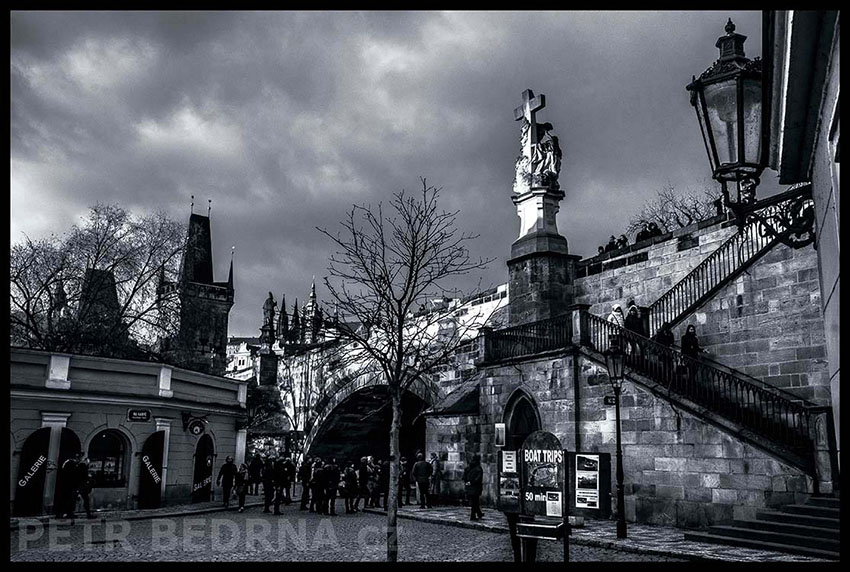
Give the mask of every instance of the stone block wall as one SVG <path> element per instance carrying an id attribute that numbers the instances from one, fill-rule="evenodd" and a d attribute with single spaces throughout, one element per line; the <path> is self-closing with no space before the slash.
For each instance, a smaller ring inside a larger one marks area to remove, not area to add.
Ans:
<path id="1" fill-rule="evenodd" d="M 821 308 L 817 253 L 811 245 L 797 250 L 778 244 L 672 331 L 678 346 L 688 324 L 695 324 L 700 346 L 707 351 L 707 357 L 806 399 L 821 404 L 829 404 L 830 396 L 823 315 Z M 649 306 L 736 232 L 736 227 L 716 218 L 616 251 L 581 261 L 575 283 L 577 303 L 591 304 L 590 313 L 602 316 L 608 315 L 614 302 L 624 306 L 632 298 L 640 306 Z"/>
<path id="2" fill-rule="evenodd" d="M 621 399 L 621 415 L 626 493 L 626 517 L 631 522 L 674 525 L 685 528 L 704 527 L 737 518 L 752 517 L 757 509 L 802 501 L 812 489 L 810 479 L 798 470 L 774 459 L 760 450 L 690 415 L 676 409 L 640 386 L 626 381 Z M 519 390 L 527 392 L 535 403 L 543 429 L 557 435 L 565 449 L 609 453 L 612 457 L 612 491 L 616 472 L 615 407 L 604 405 L 604 396 L 612 394 L 605 367 L 580 356 L 565 355 L 518 363 L 492 366 L 481 370 L 480 415 L 429 418 L 426 431 L 427 451 L 438 451 L 444 464 L 443 487 L 455 501 L 463 498 L 462 471 L 472 453 L 481 453 L 484 472 L 483 504 L 495 506 L 498 450 L 492 441 L 494 423 L 508 421 L 502 417 L 513 394 Z M 576 401 L 576 378 L 578 382 L 578 397 Z"/>

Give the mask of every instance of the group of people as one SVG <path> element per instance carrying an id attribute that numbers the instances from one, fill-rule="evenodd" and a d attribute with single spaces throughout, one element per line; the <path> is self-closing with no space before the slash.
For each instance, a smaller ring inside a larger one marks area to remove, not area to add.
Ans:
<path id="1" fill-rule="evenodd" d="M 598 254 L 601 254 L 627 247 L 629 243 L 627 235 L 623 234 L 618 238 L 611 234 L 607 244 L 603 246 L 598 246 Z M 664 234 L 655 222 L 644 222 L 643 229 L 638 232 L 635 237 L 635 243 Z"/>
<path id="2" fill-rule="evenodd" d="M 620 304 L 613 304 L 611 312 L 608 317 L 608 321 L 626 330 L 641 336 L 647 335 L 639 310 L 634 301 L 630 300 L 627 305 L 627 311 L 625 315 Z M 681 351 L 684 356 L 696 359 L 700 353 L 706 353 L 700 347 L 695 326 L 691 323 L 686 329 L 681 341 Z M 633 360 L 649 356 L 643 356 L 641 347 L 634 338 L 629 336 L 625 336 L 625 344 L 621 344 L 619 340 L 620 336 L 615 333 L 610 341 L 610 345 L 619 345 Z M 673 348 L 675 344 L 675 339 L 668 322 L 664 322 L 651 339 L 657 343 L 668 348 Z M 684 363 L 692 378 L 694 373 L 693 368 Z"/>
<path id="3" fill-rule="evenodd" d="M 257 495 L 261 484 L 264 498 L 264 513 L 280 514 L 280 505 L 293 503 L 295 482 L 301 483 L 300 510 L 331 516 L 336 516 L 336 500 L 338 496 L 345 498 L 345 514 L 359 513 L 361 499 L 365 508 L 387 508 L 390 478 L 390 460 L 377 460 L 372 456 L 363 457 L 357 462 L 353 461 L 340 465 L 335 458 L 326 459 L 305 457 L 298 468 L 290 458 L 271 453 L 264 456 L 258 453 L 254 455 L 249 463 L 243 463 L 237 468 L 230 455 L 220 469 L 216 484 L 221 487 L 224 507 L 228 507 L 233 494 L 237 495 L 239 512 L 244 512 L 245 498 L 248 493 Z M 435 452 L 427 462 L 423 451 L 417 451 L 415 463 L 409 464 L 405 456 L 401 458 L 399 468 L 399 507 L 411 503 L 412 485 L 417 488 L 420 508 L 433 508 L 439 497 L 442 473 L 439 459 Z"/>
<path id="4" fill-rule="evenodd" d="M 78 452 L 73 456 L 65 460 L 61 465 L 58 473 L 54 506 L 56 518 L 76 518 L 75 513 L 78 499 L 82 499 L 87 518 L 94 518 L 90 505 L 90 496 L 92 485 L 89 473 L 89 463 L 82 452 Z"/>

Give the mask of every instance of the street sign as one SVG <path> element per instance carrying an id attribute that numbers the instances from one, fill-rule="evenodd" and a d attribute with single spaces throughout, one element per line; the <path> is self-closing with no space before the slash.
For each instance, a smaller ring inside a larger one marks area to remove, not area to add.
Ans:
<path id="1" fill-rule="evenodd" d="M 147 409 L 128 409 L 127 416 L 127 422 L 150 422 L 152 418 L 151 411 Z"/>
<path id="2" fill-rule="evenodd" d="M 604 405 L 609 406 L 615 406 L 616 404 L 616 397 L 612 395 L 608 395 L 604 396 Z"/>

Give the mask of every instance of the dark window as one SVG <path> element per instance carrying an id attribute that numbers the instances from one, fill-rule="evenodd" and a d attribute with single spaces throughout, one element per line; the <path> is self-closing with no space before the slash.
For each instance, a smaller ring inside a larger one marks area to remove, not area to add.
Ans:
<path id="1" fill-rule="evenodd" d="M 90 443 L 88 452 L 89 462 L 89 472 L 92 479 L 92 486 L 103 488 L 126 487 L 127 449 L 123 436 L 115 430 L 105 430 L 94 437 Z"/>

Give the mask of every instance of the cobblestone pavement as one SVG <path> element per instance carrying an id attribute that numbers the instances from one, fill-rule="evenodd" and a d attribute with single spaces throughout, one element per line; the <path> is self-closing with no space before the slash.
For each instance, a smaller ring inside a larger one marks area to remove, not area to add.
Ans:
<path id="1" fill-rule="evenodd" d="M 173 517 L 163 516 L 142 520 L 125 520 L 111 519 L 46 525 L 33 520 L 31 526 L 22 521 L 20 529 L 11 531 L 11 561 L 383 561 L 385 557 L 385 517 L 372 513 L 326 517 L 297 510 L 297 504 L 284 508 L 282 517 L 263 513 L 261 508 L 249 508 L 244 513 L 222 512 Z M 508 534 L 480 529 L 452 527 L 409 519 L 399 519 L 400 561 L 513 561 Z M 600 547 L 571 546 L 570 561 L 682 561 L 672 556 L 632 553 Z M 560 561 L 563 556 L 561 545 L 555 541 L 540 544 L 538 561 Z"/>
<path id="2" fill-rule="evenodd" d="M 587 546 L 631 552 L 637 552 L 644 555 L 668 556 L 688 560 L 713 560 L 747 562 L 828 562 L 826 560 L 774 551 L 761 550 L 684 540 L 684 530 L 673 527 L 628 524 L 628 539 L 616 539 L 615 521 L 599 521 L 587 520 L 582 528 L 574 528 L 571 537 L 571 552 L 579 546 Z M 484 510 L 484 519 L 478 522 L 469 522 L 469 508 L 456 506 L 438 507 L 431 509 L 419 509 L 418 505 L 399 507 L 399 517 L 403 518 L 505 533 L 509 532 L 505 515 L 493 508 Z"/>

